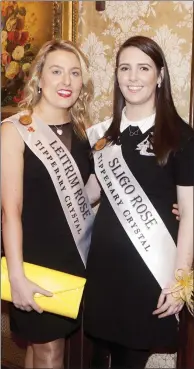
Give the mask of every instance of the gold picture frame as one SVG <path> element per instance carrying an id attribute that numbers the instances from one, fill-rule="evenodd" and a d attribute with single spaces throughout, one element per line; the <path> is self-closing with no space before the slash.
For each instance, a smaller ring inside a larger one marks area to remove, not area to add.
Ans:
<path id="1" fill-rule="evenodd" d="M 53 4 L 53 38 L 70 40 L 75 43 L 77 42 L 78 24 L 78 13 L 79 1 L 54 1 Z"/>

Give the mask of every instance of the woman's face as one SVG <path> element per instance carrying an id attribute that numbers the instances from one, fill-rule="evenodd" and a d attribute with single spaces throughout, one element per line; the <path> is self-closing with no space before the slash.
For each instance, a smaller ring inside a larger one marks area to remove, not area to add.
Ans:
<path id="1" fill-rule="evenodd" d="M 83 82 L 82 78 L 82 74 L 80 62 L 77 57 L 73 52 L 62 50 L 57 50 L 48 54 L 43 68 L 39 84 L 39 86 L 42 90 L 41 98 L 46 102 L 52 106 L 58 108 L 63 108 L 67 109 L 73 106 L 78 98 L 81 91 Z"/>
<path id="2" fill-rule="evenodd" d="M 155 105 L 155 101 L 156 87 L 158 82 L 161 82 L 161 76 L 159 76 L 156 66 L 153 60 L 146 54 L 139 49 L 135 47 L 128 47 L 122 51 L 119 60 L 117 76 L 120 89 L 125 99 L 127 105 L 150 106 L 151 110 Z"/>

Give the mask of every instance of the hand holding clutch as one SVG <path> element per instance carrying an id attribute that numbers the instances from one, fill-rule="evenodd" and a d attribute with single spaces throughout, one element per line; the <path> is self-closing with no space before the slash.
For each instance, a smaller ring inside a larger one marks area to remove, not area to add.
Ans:
<path id="1" fill-rule="evenodd" d="M 48 297 L 52 297 L 53 295 L 51 292 L 47 291 L 36 284 L 30 280 L 24 275 L 18 278 L 14 278 L 10 283 L 10 287 L 11 291 L 12 301 L 15 307 L 20 309 L 21 310 L 29 312 L 33 310 L 37 312 L 38 313 L 42 313 L 43 309 L 38 305 L 34 299 L 35 294 L 39 293 L 37 294 L 43 295 Z"/>
<path id="2" fill-rule="evenodd" d="M 34 295 L 34 299 L 37 304 L 45 311 L 57 314 L 71 318 L 76 319 L 78 314 L 81 301 L 86 280 L 85 278 L 79 277 L 65 273 L 40 266 L 24 262 L 24 271 L 26 278 L 48 291 L 52 292 L 53 296 L 51 297 L 44 296 L 39 293 Z M 5 257 L 1 258 L 1 299 L 8 301 L 12 301 L 11 296 L 11 292 L 9 280 L 8 276 L 7 265 Z"/>

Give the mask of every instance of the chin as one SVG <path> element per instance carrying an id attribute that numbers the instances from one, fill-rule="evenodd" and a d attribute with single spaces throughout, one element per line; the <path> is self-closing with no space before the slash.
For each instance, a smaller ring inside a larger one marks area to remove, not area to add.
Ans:
<path id="1" fill-rule="evenodd" d="M 126 101 L 131 105 L 140 105 L 144 103 L 144 101 L 143 100 L 135 99 L 127 99 Z"/>
<path id="2" fill-rule="evenodd" d="M 55 105 L 59 108 L 67 109 L 71 108 L 74 104 L 74 102 L 70 101 L 65 101 L 63 103 L 63 101 Z"/>

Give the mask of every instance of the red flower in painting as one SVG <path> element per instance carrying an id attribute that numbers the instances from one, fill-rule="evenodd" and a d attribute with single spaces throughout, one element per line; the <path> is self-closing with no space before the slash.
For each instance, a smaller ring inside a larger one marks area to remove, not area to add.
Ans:
<path id="1" fill-rule="evenodd" d="M 8 6 L 6 10 L 6 16 L 9 18 L 14 12 L 14 6 L 10 5 L 12 6 Z"/>
<path id="2" fill-rule="evenodd" d="M 14 6 L 16 5 L 16 1 L 9 1 L 9 6 L 6 1 L 6 3 L 4 2 L 2 2 L 1 7 L 2 16 L 7 17 L 8 17 L 13 14 L 14 10 Z"/>
<path id="3" fill-rule="evenodd" d="M 8 36 L 7 37 L 10 42 L 16 44 L 20 44 L 18 45 L 23 46 L 28 40 L 29 36 L 29 32 L 25 31 L 21 32 L 22 31 L 14 30 L 16 31 L 12 31 L 8 32 Z"/>
<path id="4" fill-rule="evenodd" d="M 13 43 L 17 44 L 21 38 L 21 32 L 20 32 L 16 30 L 17 31 L 12 31 L 8 32 L 8 40 Z"/>
<path id="5" fill-rule="evenodd" d="M 21 37 L 19 43 L 22 47 L 28 40 L 29 36 L 29 32 L 25 31 L 24 30 L 21 34 Z"/>
<path id="6" fill-rule="evenodd" d="M 1 12 L 3 17 L 6 17 L 6 9 L 2 8 Z"/>
<path id="7" fill-rule="evenodd" d="M 15 32 L 14 31 L 10 31 L 9 33 L 8 31 L 8 36 L 7 37 L 9 41 L 14 42 L 14 34 Z"/>
<path id="8" fill-rule="evenodd" d="M 13 97 L 13 101 L 16 103 L 18 103 L 23 99 L 24 95 L 24 94 L 23 90 L 18 90 L 17 95 Z"/>
<path id="9" fill-rule="evenodd" d="M 16 96 L 13 97 L 13 102 L 18 103 L 19 103 L 20 99 Z"/>

